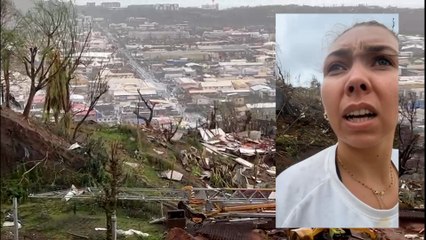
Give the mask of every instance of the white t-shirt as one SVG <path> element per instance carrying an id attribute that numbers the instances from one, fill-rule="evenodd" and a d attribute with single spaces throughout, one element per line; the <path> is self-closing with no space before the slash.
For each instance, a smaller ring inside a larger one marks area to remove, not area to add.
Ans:
<path id="1" fill-rule="evenodd" d="M 314 227 L 320 228 L 399 228 L 398 213 L 398 203 L 392 209 L 382 210 L 373 208 L 364 203 L 351 193 L 340 180 L 336 172 L 335 155 L 337 145 L 333 145 L 309 158 L 298 163 L 290 167 L 281 173 L 276 180 L 276 228 L 283 228 Z M 398 150 L 392 150 L 392 162 L 398 170 Z"/>

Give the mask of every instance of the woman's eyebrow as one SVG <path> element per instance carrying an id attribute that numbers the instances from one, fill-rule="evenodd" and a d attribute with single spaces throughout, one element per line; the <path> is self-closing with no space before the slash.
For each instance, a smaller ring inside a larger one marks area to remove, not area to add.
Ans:
<path id="1" fill-rule="evenodd" d="M 350 49 L 346 48 L 342 48 L 337 50 L 336 50 L 328 54 L 326 58 L 324 59 L 327 59 L 331 57 L 342 57 L 342 58 L 346 57 L 350 57 L 352 55 L 352 51 Z"/>
<path id="2" fill-rule="evenodd" d="M 352 52 L 349 48 L 340 48 L 328 54 L 324 60 L 323 69 L 324 74 L 326 72 L 326 68 L 328 63 L 327 63 L 329 59 L 333 57 L 340 58 L 349 58 L 351 57 L 353 53 Z"/>
<path id="3" fill-rule="evenodd" d="M 392 55 L 398 55 L 398 51 L 393 48 L 389 46 L 383 45 L 366 45 L 364 48 L 366 52 L 371 53 L 376 53 L 383 52 L 388 51 L 386 52 L 391 52 Z"/>
<path id="4" fill-rule="evenodd" d="M 386 45 L 364 45 L 363 48 L 365 52 L 370 53 L 378 53 L 387 51 L 392 53 L 389 55 L 398 55 L 398 51 L 391 47 Z M 334 51 L 330 53 L 326 56 L 325 60 L 331 57 L 335 57 L 342 58 L 350 57 L 354 54 L 350 48 L 342 48 Z"/>

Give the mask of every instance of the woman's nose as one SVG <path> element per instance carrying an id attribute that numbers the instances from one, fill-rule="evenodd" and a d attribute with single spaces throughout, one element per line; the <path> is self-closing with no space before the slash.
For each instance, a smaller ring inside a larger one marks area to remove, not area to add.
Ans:
<path id="1" fill-rule="evenodd" d="M 349 78 L 345 86 L 345 92 L 347 95 L 362 94 L 366 94 L 370 92 L 372 88 L 371 85 L 370 80 L 370 76 L 367 69 L 359 64 L 354 64 L 352 67 Z"/>

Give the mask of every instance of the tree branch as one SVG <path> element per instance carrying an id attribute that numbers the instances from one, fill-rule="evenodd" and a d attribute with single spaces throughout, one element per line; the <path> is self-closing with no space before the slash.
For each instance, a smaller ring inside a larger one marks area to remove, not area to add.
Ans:
<path id="1" fill-rule="evenodd" d="M 42 159 L 37 162 L 34 166 L 22 174 L 21 179 L 19 183 L 20 184 L 21 184 L 23 180 L 25 175 L 29 173 L 38 166 L 38 165 L 47 160 L 48 156 L 48 152 L 46 152 L 46 156 Z"/>

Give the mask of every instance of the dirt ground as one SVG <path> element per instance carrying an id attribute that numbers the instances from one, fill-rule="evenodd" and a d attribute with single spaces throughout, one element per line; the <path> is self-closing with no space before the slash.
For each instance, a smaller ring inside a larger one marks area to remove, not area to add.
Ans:
<path id="1" fill-rule="evenodd" d="M 48 239 L 47 236 L 37 231 L 28 231 L 24 232 L 20 232 L 19 235 L 18 233 L 19 239 L 38 240 L 44 240 Z M 12 229 L 6 229 L 3 231 L 2 229 L 1 238 L 3 240 L 14 240 L 14 236 L 13 231 Z"/>
<path id="2" fill-rule="evenodd" d="M 34 122 L 34 120 L 24 120 L 21 114 L 20 114 L 8 109 L 3 108 L 0 110 L 1 116 L 1 169 L 1 175 L 4 176 L 8 175 L 16 169 L 17 164 L 24 162 L 41 160 L 46 159 L 50 162 L 61 159 L 72 168 L 78 169 L 84 165 L 84 160 L 66 149 L 71 145 L 67 141 L 53 134 L 45 128 L 40 126 L 38 122 Z"/>

